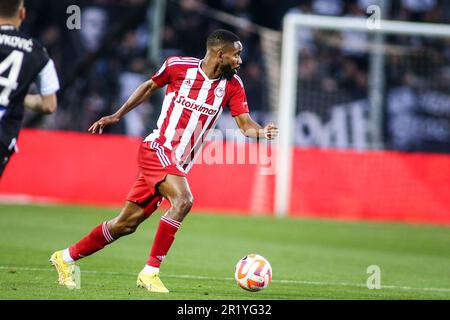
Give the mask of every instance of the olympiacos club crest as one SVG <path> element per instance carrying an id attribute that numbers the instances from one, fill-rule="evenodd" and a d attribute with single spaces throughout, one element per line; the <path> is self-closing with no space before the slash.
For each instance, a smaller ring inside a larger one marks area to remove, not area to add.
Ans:
<path id="1" fill-rule="evenodd" d="M 215 89 L 215 95 L 220 98 L 221 97 L 224 95 L 224 88 L 219 86 Z"/>

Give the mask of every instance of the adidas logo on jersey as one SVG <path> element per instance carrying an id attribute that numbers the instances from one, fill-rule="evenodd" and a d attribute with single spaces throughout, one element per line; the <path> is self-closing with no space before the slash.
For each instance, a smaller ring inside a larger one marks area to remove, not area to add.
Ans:
<path id="1" fill-rule="evenodd" d="M 211 116 L 213 116 L 219 111 L 216 109 L 214 109 L 214 107 L 205 103 L 197 103 L 197 101 L 187 97 L 180 95 L 175 103 L 187 109 L 200 112 L 200 113 Z"/>

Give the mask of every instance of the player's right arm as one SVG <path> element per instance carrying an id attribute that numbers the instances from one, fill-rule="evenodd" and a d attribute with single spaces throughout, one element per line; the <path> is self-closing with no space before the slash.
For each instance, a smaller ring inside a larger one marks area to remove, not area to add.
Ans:
<path id="1" fill-rule="evenodd" d="M 135 108 L 143 102 L 152 96 L 156 90 L 160 88 L 154 81 L 150 79 L 139 86 L 122 106 L 113 114 L 102 118 L 94 123 L 88 130 L 89 132 L 102 134 L 104 128 L 109 125 L 117 122 L 126 114 Z"/>
<path id="2" fill-rule="evenodd" d="M 33 111 L 42 113 L 46 114 L 50 114 L 55 112 L 57 108 L 57 94 L 43 95 L 43 96 L 35 94 L 26 95 L 24 103 L 25 107 Z"/>
<path id="3" fill-rule="evenodd" d="M 36 81 L 37 86 L 40 94 L 28 94 L 25 96 L 24 105 L 27 108 L 33 111 L 42 113 L 46 114 L 50 114 L 55 112 L 57 108 L 57 97 L 56 92 L 59 90 L 60 86 L 55 66 L 53 60 L 50 58 L 44 67 L 37 76 Z"/>

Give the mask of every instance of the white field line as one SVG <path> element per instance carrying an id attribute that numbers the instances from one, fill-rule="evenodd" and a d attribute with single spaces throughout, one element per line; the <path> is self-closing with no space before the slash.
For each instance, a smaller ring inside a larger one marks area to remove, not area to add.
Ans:
<path id="1" fill-rule="evenodd" d="M 344 286 L 366 288 L 368 287 L 364 284 L 358 283 L 336 282 L 305 281 L 301 280 L 289 280 L 275 279 L 271 281 L 275 283 L 314 285 L 323 286 Z M 381 289 L 397 289 L 411 291 L 445 292 L 450 292 L 450 288 L 430 288 L 390 285 L 381 285 Z M 164 274 L 163 277 L 171 278 L 190 279 L 225 281 L 234 281 L 234 278 L 224 278 L 189 275 L 176 275 Z M 54 268 L 32 268 L 24 267 L 4 266 L 0 266 L 0 270 L 23 271 L 37 271 L 54 272 Z M 105 271 L 82 270 L 82 273 L 121 276 L 135 276 L 138 274 L 132 273 L 111 272 Z"/>

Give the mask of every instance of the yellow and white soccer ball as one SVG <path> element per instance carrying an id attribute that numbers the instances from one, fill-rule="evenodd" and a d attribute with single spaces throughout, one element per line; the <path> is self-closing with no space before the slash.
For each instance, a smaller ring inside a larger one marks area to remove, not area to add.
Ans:
<path id="1" fill-rule="evenodd" d="M 236 266 L 235 273 L 235 278 L 239 286 L 244 289 L 250 291 L 259 291 L 266 288 L 270 284 L 272 277 L 272 269 L 270 264 L 267 259 L 260 255 L 256 254 L 250 254 L 240 259 Z"/>

